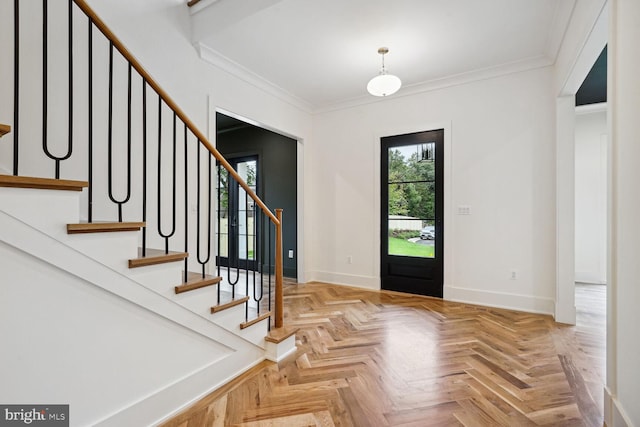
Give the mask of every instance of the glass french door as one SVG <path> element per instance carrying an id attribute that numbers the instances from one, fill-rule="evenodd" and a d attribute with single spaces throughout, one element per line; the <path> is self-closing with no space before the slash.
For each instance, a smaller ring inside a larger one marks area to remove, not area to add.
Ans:
<path id="1" fill-rule="evenodd" d="M 219 238 L 219 254 L 218 259 L 219 265 L 237 268 L 256 270 L 256 230 L 254 202 L 247 193 L 234 179 L 230 179 L 227 171 L 219 166 L 219 186 L 220 198 L 218 210 Z M 258 156 L 240 158 L 228 159 L 230 164 L 253 191 L 257 193 Z"/>
<path id="2" fill-rule="evenodd" d="M 443 184 L 444 177 L 442 163 L 444 130 L 436 130 L 381 138 L 381 284 L 383 289 L 439 297 L 443 294 Z"/>

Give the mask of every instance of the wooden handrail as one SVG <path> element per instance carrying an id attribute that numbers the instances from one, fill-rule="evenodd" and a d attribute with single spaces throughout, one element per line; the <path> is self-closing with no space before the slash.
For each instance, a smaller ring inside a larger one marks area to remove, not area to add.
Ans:
<path id="1" fill-rule="evenodd" d="M 206 136 L 202 133 L 180 108 L 142 66 L 117 37 L 111 31 L 86 2 L 85 0 L 74 0 L 77 6 L 91 19 L 94 24 L 133 67 L 147 83 L 151 87 L 152 87 L 170 109 L 172 109 L 180 119 L 208 150 L 240 185 L 277 227 L 279 223 L 277 218 L 262 201 L 219 152 L 208 140 Z"/>

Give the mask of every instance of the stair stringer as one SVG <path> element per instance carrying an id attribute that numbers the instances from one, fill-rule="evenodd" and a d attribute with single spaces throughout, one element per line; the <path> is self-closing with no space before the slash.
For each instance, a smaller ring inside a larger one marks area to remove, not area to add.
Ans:
<path id="1" fill-rule="evenodd" d="M 40 261 L 51 268 L 62 271 L 78 278 L 85 282 L 127 301 L 133 305 L 131 309 L 150 312 L 222 346 L 225 350 L 210 364 L 176 381 L 135 399 L 111 411 L 110 415 L 91 420 L 91 424 L 106 425 L 146 425 L 155 423 L 167 417 L 265 359 L 264 349 L 251 343 L 151 290 L 83 253 L 26 223 L 6 212 L 0 210 L 0 241 L 12 248 Z M 105 410 L 101 395 L 94 403 L 96 413 Z M 12 265 L 4 265 L 1 270 L 10 269 Z M 6 286 L 19 286 L 18 282 Z M 5 261 L 0 258 L 0 265 Z"/>

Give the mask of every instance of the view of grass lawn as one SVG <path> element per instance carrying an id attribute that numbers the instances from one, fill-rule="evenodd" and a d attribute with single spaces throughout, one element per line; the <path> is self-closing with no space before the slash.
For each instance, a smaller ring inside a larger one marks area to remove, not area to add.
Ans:
<path id="1" fill-rule="evenodd" d="M 417 243 L 413 243 L 404 239 L 389 237 L 389 254 L 391 255 L 408 256 L 430 258 L 434 258 L 434 245 L 425 245 Z"/>

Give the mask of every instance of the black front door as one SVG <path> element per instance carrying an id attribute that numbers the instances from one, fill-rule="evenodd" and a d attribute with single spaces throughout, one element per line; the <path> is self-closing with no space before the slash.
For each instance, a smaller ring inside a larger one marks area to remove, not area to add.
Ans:
<path id="1" fill-rule="evenodd" d="M 226 170 L 219 166 L 219 177 L 220 205 L 218 211 L 219 236 L 219 252 L 218 261 L 221 266 L 227 266 L 253 270 L 257 269 L 255 259 L 257 243 L 256 238 L 256 231 L 254 201 L 234 179 L 230 179 Z M 233 167 L 253 191 L 257 193 L 258 159 L 257 155 L 248 157 L 228 159 L 229 164 Z"/>
<path id="2" fill-rule="evenodd" d="M 443 181 L 444 177 L 442 163 L 444 136 L 443 129 L 381 138 L 381 281 L 382 289 L 439 297 L 443 296 Z"/>

